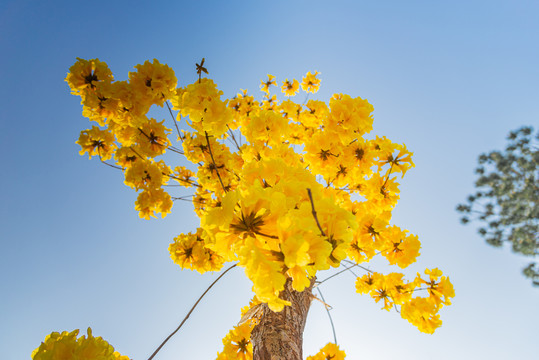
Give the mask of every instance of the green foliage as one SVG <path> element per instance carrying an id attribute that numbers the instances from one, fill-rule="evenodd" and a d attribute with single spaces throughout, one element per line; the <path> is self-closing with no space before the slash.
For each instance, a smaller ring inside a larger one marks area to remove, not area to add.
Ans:
<path id="1" fill-rule="evenodd" d="M 467 204 L 459 204 L 456 210 L 464 214 L 460 221 L 464 224 L 474 221 L 480 222 L 481 226 L 478 231 L 490 245 L 499 247 L 506 243 L 510 243 L 513 251 L 526 256 L 534 257 L 538 254 L 539 244 L 538 232 L 539 234 L 539 174 L 537 166 L 539 162 L 539 131 L 533 139 L 533 127 L 523 127 L 509 133 L 507 146 L 504 152 L 498 151 L 492 151 L 486 154 L 481 154 L 478 159 L 479 166 L 475 170 L 479 177 L 475 183 L 477 190 L 475 194 L 468 196 Z M 528 266 L 523 269 L 523 274 L 531 279 L 535 286 L 539 286 L 539 267 L 535 262 L 531 262 Z"/>

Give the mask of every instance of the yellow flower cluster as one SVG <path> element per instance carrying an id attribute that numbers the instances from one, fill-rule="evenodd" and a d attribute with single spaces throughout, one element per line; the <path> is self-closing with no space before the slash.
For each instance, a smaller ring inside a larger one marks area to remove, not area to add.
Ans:
<path id="1" fill-rule="evenodd" d="M 71 332 L 64 331 L 63 333 L 54 332 L 46 336 L 45 340 L 38 348 L 33 351 L 32 356 L 33 360 L 126 360 L 130 360 L 126 355 L 121 355 L 106 341 L 99 337 L 94 337 L 90 328 L 87 329 L 87 334 L 77 338 L 79 331 L 78 329 Z"/>
<path id="2" fill-rule="evenodd" d="M 218 353 L 216 360 L 251 360 L 253 357 L 253 346 L 250 340 L 251 332 L 255 325 L 248 323 L 244 323 L 233 328 L 222 340 L 224 347 L 222 352 Z"/>
<path id="3" fill-rule="evenodd" d="M 177 264 L 183 268 L 187 268 L 193 270 L 203 273 L 207 271 L 215 271 L 221 269 L 223 262 L 223 258 L 219 255 L 205 246 L 205 242 L 204 237 L 207 236 L 204 230 L 199 228 L 196 234 L 189 233 L 187 234 L 182 234 L 174 238 L 174 243 L 170 244 L 169 250 L 172 260 Z"/>
<path id="4" fill-rule="evenodd" d="M 436 268 L 432 270 L 427 269 L 424 273 L 430 276 L 428 280 L 423 279 L 419 273 L 413 282 L 406 282 L 402 279 L 404 275 L 399 273 L 391 273 L 387 275 L 376 273 L 370 273 L 361 277 L 356 280 L 356 289 L 358 293 L 367 293 L 378 302 L 383 300 L 384 304 L 383 309 L 389 310 L 396 305 L 401 305 L 401 316 L 417 327 L 420 331 L 432 334 L 442 324 L 439 318 L 438 311 L 445 305 L 450 305 L 451 298 L 455 296 L 454 289 L 448 278 L 442 275 L 442 272 Z M 424 285 L 428 285 L 424 290 L 428 290 L 429 297 L 413 297 L 415 291 L 421 290 Z"/>
<path id="5" fill-rule="evenodd" d="M 83 107 L 83 115 L 98 124 L 101 128 L 94 126 L 90 129 L 82 131 L 77 142 L 81 147 L 81 154 L 88 153 L 89 157 L 98 156 L 103 162 L 113 158 L 117 166 L 123 169 L 125 176 L 125 183 L 138 191 L 142 190 L 138 197 L 135 207 L 141 217 L 148 219 L 158 213 L 164 216 L 171 211 L 172 203 L 170 195 L 162 188 L 175 174 L 161 161 L 155 161 L 154 158 L 164 154 L 166 150 L 171 148 L 171 143 L 168 137 L 171 131 L 164 126 L 163 122 L 147 117 L 146 114 L 152 105 L 163 106 L 165 101 L 175 94 L 177 81 L 173 71 L 166 65 L 162 65 L 156 60 L 135 66 L 137 71 L 129 73 L 129 81 L 113 81 L 113 76 L 106 64 L 97 59 L 89 60 L 79 59 L 71 68 L 66 78 L 73 94 L 80 96 Z"/>
<path id="6" fill-rule="evenodd" d="M 272 74 L 260 85 L 265 97 L 260 103 L 244 89 L 231 99 L 221 99 L 223 93 L 211 79 L 200 77 L 191 84 L 176 89 L 176 77 L 171 69 L 155 60 L 136 67 L 127 81 L 113 81 L 112 73 L 102 61 L 78 59 L 66 79 L 74 94 L 81 96 L 84 115 L 99 125 L 82 132 L 78 142 L 82 148 L 81 153 L 99 157 L 103 161 L 111 159 L 125 174 L 125 184 L 140 192 L 136 205 L 141 217 L 148 219 L 158 213 L 164 216 L 171 211 L 172 198 L 164 188 L 170 181 L 193 191 L 190 198 L 201 224 L 196 233 L 178 235 L 169 249 L 173 261 L 182 267 L 202 272 L 219 270 L 225 262 L 238 261 L 251 281 L 257 298 L 276 312 L 289 304 L 279 297 L 288 278 L 296 291 L 304 291 L 318 271 L 340 266 L 344 260 L 361 264 L 380 254 L 391 264 L 404 268 L 416 261 L 420 247 L 418 237 L 390 223 L 391 213 L 399 198 L 398 176 L 402 177 L 413 165 L 411 154 L 404 144 L 397 144 L 384 137 L 367 136 L 373 127 L 372 106 L 367 100 L 343 94 L 333 95 L 328 103 L 312 99 L 303 104 L 290 100 L 299 90 L 298 80 L 284 80 L 281 91 L 288 98 L 280 103 L 270 90 L 278 84 Z M 397 305 L 402 307 L 401 315 L 423 331 L 430 332 L 438 325 L 437 311 L 454 295 L 450 281 L 433 270 L 429 284 L 416 280 L 406 284 L 402 274 L 370 274 L 356 281 L 357 292 L 371 294 L 376 301 L 384 300 L 384 309 Z M 178 114 L 172 120 L 177 132 L 175 140 L 163 122 L 145 116 L 152 105 L 162 106 L 169 103 Z M 301 90 L 316 94 L 320 85 L 319 72 L 309 73 L 302 79 Z M 411 295 L 425 284 L 430 295 L 427 303 Z M 170 165 L 173 154 L 181 154 L 191 166 Z M 186 125 L 180 133 L 178 123 L 184 121 Z"/>
<path id="7" fill-rule="evenodd" d="M 338 345 L 331 343 L 326 344 L 318 353 L 312 356 L 307 357 L 307 360 L 343 360 L 347 357 L 344 351 L 340 350 Z"/>
<path id="8" fill-rule="evenodd" d="M 308 72 L 305 77 L 303 77 L 301 86 L 304 91 L 312 93 L 316 93 L 317 92 L 320 85 L 320 81 L 317 77 L 320 73 L 316 71 L 315 72 L 315 73 Z"/>
<path id="9" fill-rule="evenodd" d="M 250 301 L 249 305 L 242 308 L 241 313 L 242 317 L 240 321 L 222 340 L 224 346 L 223 351 L 217 354 L 217 360 L 231 360 L 235 359 L 248 360 L 252 359 L 253 355 L 253 346 L 250 339 L 252 331 L 259 321 L 259 315 L 258 313 L 261 309 L 261 302 L 255 297 Z"/>

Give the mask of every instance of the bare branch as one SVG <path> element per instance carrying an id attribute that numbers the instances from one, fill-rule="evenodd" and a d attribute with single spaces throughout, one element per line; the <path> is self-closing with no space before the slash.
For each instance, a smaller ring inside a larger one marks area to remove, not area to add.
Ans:
<path id="1" fill-rule="evenodd" d="M 225 275 L 228 271 L 237 266 L 237 263 L 231 266 L 224 271 L 206 290 L 199 298 L 177 328 L 164 340 L 148 359 L 149 360 L 153 359 L 154 357 L 168 341 L 183 325 L 189 317 L 194 310 L 198 304 L 210 289 Z"/>
<path id="2" fill-rule="evenodd" d="M 307 188 L 308 195 L 311 203 L 312 211 L 313 216 L 316 221 L 317 225 L 320 230 L 322 235 L 325 236 L 327 236 L 326 235 L 323 230 L 318 219 L 316 211 L 314 205 L 311 189 Z"/>

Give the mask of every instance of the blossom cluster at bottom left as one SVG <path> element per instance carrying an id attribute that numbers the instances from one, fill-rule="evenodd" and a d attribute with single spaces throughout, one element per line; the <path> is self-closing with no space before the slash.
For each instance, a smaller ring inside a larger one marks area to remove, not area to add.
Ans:
<path id="1" fill-rule="evenodd" d="M 87 336 L 84 335 L 78 338 L 79 329 L 69 332 L 65 331 L 61 333 L 54 332 L 46 336 L 45 340 L 38 348 L 33 351 L 32 356 L 32 360 L 93 360 L 97 359 L 102 360 L 131 360 L 127 356 L 119 354 L 109 343 L 100 337 L 93 337 L 91 327 L 87 331 Z"/>

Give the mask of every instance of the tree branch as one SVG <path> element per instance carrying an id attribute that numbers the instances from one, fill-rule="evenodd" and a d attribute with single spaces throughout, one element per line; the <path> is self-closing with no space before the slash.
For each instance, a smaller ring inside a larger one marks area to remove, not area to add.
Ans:
<path id="1" fill-rule="evenodd" d="M 237 264 L 233 264 L 233 265 L 226 269 L 206 290 L 199 298 L 177 328 L 164 340 L 148 359 L 149 360 L 153 359 L 154 357 L 168 341 L 183 325 L 189 317 L 194 310 L 198 304 L 206 294 L 228 271 L 237 266 Z"/>
<path id="2" fill-rule="evenodd" d="M 312 211 L 313 216 L 316 222 L 318 227 L 320 230 L 322 235 L 325 236 L 327 236 L 326 235 L 323 230 L 318 219 L 316 211 L 314 205 L 311 189 L 307 188 L 308 195 L 311 203 Z"/>

